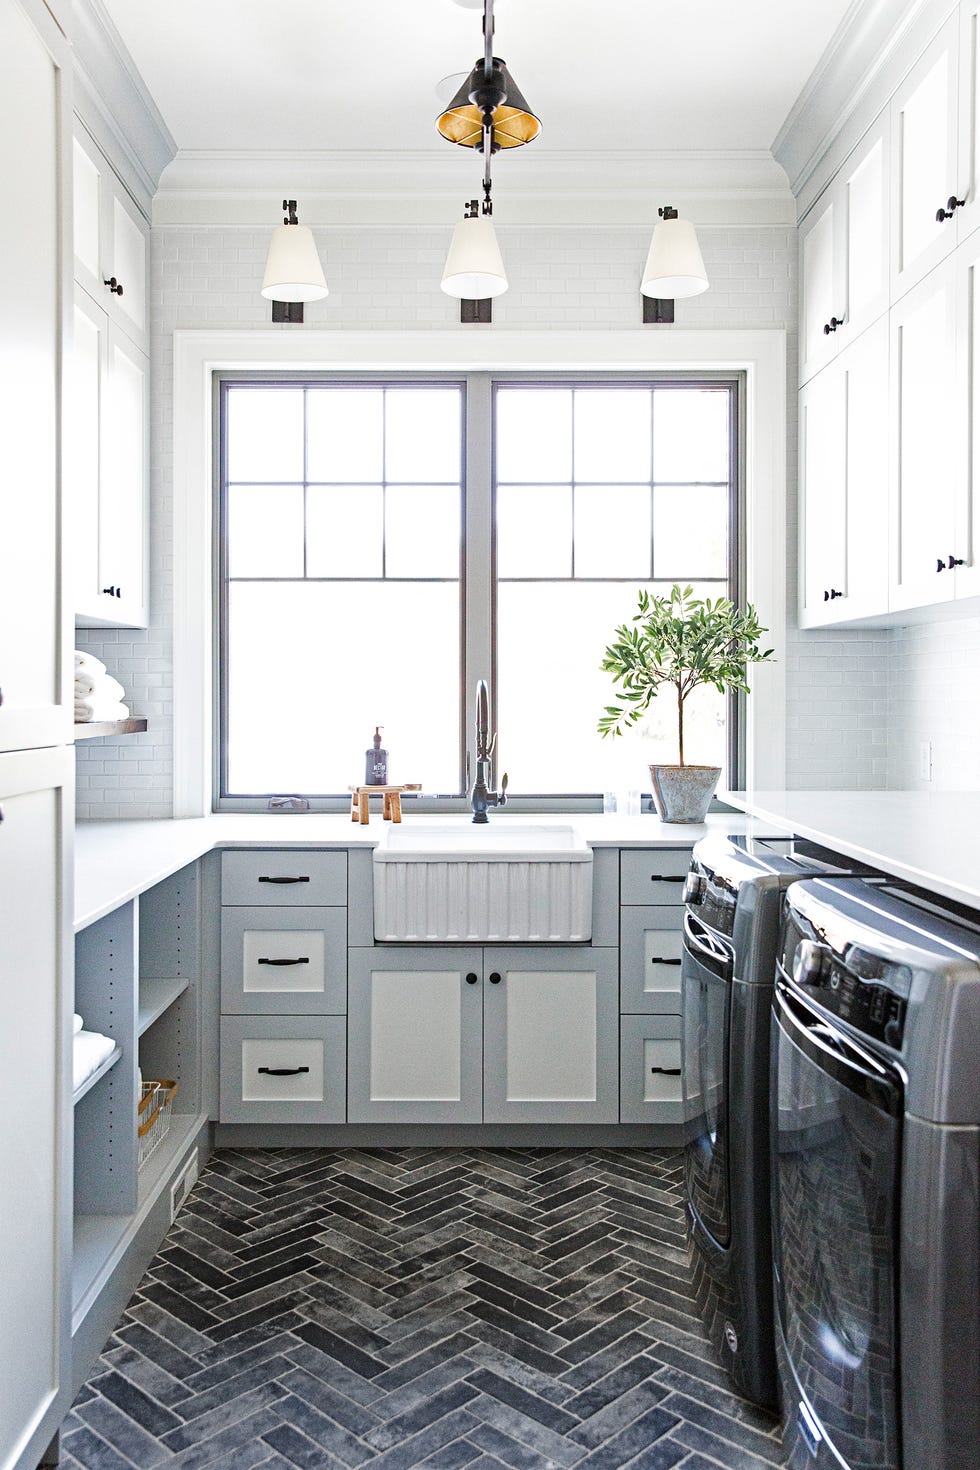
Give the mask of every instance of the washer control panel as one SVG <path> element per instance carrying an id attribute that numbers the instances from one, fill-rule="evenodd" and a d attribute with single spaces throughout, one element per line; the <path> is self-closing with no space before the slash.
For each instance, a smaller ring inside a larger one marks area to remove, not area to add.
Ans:
<path id="1" fill-rule="evenodd" d="M 824 1009 L 863 1034 L 897 1051 L 902 1048 L 912 973 L 910 968 L 851 944 L 836 948 L 828 935 L 817 932 L 791 912 L 787 915 L 781 945 L 780 964 L 785 975 L 792 978 L 796 986 Z"/>

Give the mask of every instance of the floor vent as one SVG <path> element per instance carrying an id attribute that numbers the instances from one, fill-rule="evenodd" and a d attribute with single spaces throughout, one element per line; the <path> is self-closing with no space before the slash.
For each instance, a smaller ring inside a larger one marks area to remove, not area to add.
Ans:
<path id="1" fill-rule="evenodd" d="M 199 1159 L 197 1147 L 188 1157 L 180 1173 L 171 1185 L 170 1219 L 172 1223 L 198 1178 L 199 1170 Z"/>

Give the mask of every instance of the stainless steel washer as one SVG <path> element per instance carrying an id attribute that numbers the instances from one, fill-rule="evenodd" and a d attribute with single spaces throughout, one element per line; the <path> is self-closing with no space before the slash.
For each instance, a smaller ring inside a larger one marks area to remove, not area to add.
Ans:
<path id="1" fill-rule="evenodd" d="M 686 1122 L 685 1183 L 696 1292 L 708 1332 L 730 1375 L 746 1397 L 772 1408 L 777 1401 L 772 1292 L 769 1161 L 769 1036 L 773 979 L 783 894 L 790 884 L 816 872 L 844 872 L 834 855 L 792 838 L 709 837 L 696 844 L 686 885 L 682 957 L 683 1071 Z"/>
<path id="2" fill-rule="evenodd" d="M 773 1218 L 778 1350 L 790 1466 L 803 1470 L 976 1470 L 980 1463 L 980 926 L 899 884 L 832 880 L 801 882 L 788 890 L 775 994 L 772 1045 Z"/>

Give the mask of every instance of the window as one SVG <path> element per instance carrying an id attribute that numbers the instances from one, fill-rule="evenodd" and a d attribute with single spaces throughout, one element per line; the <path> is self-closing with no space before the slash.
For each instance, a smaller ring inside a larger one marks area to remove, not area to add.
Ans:
<path id="1" fill-rule="evenodd" d="M 261 379 L 243 374 L 221 380 L 216 532 L 219 603 L 217 661 L 220 805 L 248 807 L 282 791 L 335 801 L 363 776 L 364 751 L 377 724 L 391 753 L 390 780 L 420 781 L 426 794 L 460 798 L 465 794 L 465 753 L 476 677 L 492 677 L 500 770 L 509 770 L 512 796 L 584 797 L 615 787 L 642 785 L 646 761 L 675 759 L 673 707 L 666 692 L 637 736 L 601 742 L 594 728 L 612 687 L 598 666 L 612 629 L 635 612 L 637 588 L 663 591 L 679 580 L 701 595 L 734 595 L 736 587 L 736 385 L 730 380 L 520 380 L 515 378 Z M 711 690 L 688 703 L 692 745 L 700 759 L 726 765 L 735 742 L 729 702 Z"/>

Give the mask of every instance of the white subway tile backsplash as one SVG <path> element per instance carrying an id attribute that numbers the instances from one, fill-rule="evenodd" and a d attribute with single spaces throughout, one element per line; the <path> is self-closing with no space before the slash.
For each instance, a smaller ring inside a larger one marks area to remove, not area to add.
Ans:
<path id="1" fill-rule="evenodd" d="M 152 367 L 152 604 L 149 630 L 81 630 L 77 645 L 96 653 L 121 677 L 132 712 L 149 717 L 149 730 L 141 736 L 78 745 L 78 814 L 88 818 L 163 817 L 171 815 L 173 757 L 171 652 L 172 546 L 173 329 L 269 325 L 269 307 L 258 294 L 267 245 L 267 232 L 229 228 L 154 230 L 151 245 Z M 786 657 L 788 784 L 797 787 L 915 785 L 918 740 L 933 740 L 935 784 L 980 786 L 980 754 L 967 733 L 976 726 L 978 697 L 972 667 L 980 650 L 980 619 L 903 630 L 800 633 L 791 610 Z M 533 229 L 499 223 L 498 230 L 511 275 L 509 292 L 493 304 L 498 326 L 607 329 L 640 325 L 642 306 L 638 283 L 649 240 L 649 227 Z M 458 308 L 438 287 L 447 231 L 415 226 L 393 241 L 388 228 L 319 230 L 318 243 L 331 286 L 331 296 L 305 308 L 309 324 L 342 329 L 450 328 L 458 324 Z M 676 302 L 676 324 L 686 327 L 781 325 L 787 330 L 788 435 L 787 439 L 789 608 L 795 608 L 796 482 L 796 230 L 788 228 L 730 229 L 703 227 L 698 233 L 712 287 L 705 296 Z"/>

